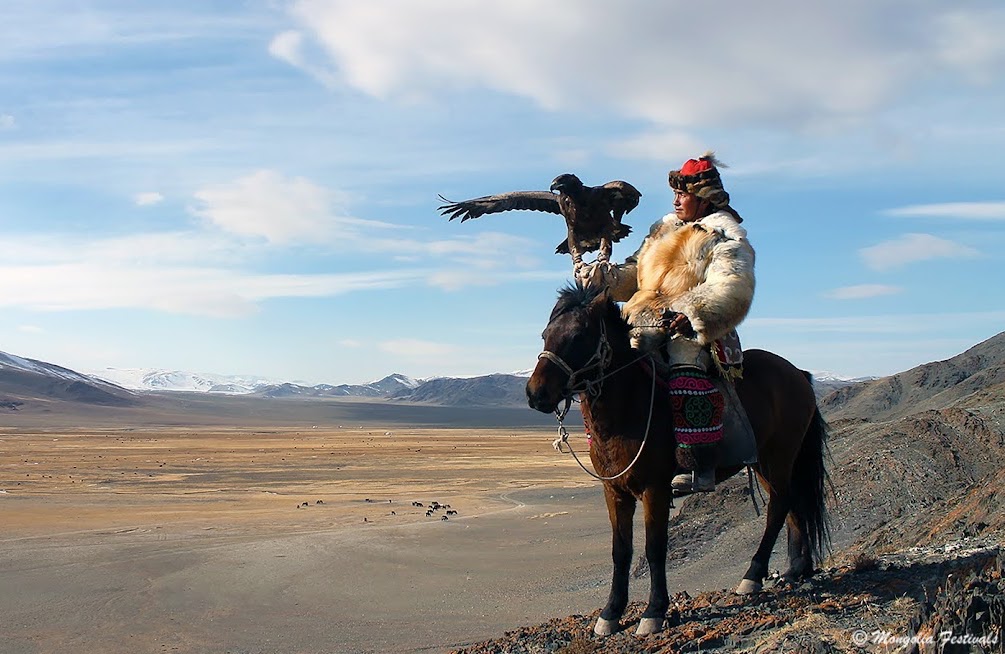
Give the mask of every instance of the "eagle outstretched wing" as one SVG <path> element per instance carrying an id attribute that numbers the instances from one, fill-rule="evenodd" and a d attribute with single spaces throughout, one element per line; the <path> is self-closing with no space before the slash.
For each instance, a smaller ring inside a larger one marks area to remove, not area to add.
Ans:
<path id="1" fill-rule="evenodd" d="M 621 222 L 624 215 L 639 205 L 641 194 L 635 187 L 625 181 L 612 181 L 597 187 L 585 186 L 577 176 L 567 173 L 555 178 L 549 191 L 519 191 L 487 196 L 454 203 L 439 195 L 444 204 L 437 208 L 451 220 L 460 216 L 461 222 L 488 214 L 516 210 L 531 210 L 563 215 L 567 227 L 567 238 L 557 245 L 556 253 L 569 253 L 572 257 L 575 271 L 583 265 L 583 253 L 599 250 L 598 261 L 610 261 L 612 244 L 629 235 L 631 228 Z"/>
<path id="2" fill-rule="evenodd" d="M 458 202 L 453 202 L 439 195 L 440 200 L 446 203 L 438 208 L 442 215 L 449 216 L 449 220 L 460 217 L 462 222 L 469 219 L 474 219 L 483 215 L 515 210 L 524 210 L 539 211 L 561 215 L 561 211 L 557 195 L 548 191 L 516 191 L 500 194 L 487 196 Z"/>

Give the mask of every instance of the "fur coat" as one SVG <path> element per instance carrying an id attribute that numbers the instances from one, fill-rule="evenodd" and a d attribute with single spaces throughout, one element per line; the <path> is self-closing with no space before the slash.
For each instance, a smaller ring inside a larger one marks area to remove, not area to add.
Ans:
<path id="1" fill-rule="evenodd" d="M 632 258 L 627 261 L 619 276 L 623 282 L 614 289 L 615 300 L 626 301 L 622 311 L 631 325 L 638 327 L 655 326 L 659 324 L 665 310 L 680 312 L 688 317 L 695 332 L 693 341 L 703 347 L 731 332 L 746 316 L 751 306 L 754 290 L 754 252 L 746 237 L 746 230 L 726 211 L 717 211 L 694 222 L 686 223 L 669 214 L 655 224 L 634 259 L 635 274 L 631 274 Z"/>

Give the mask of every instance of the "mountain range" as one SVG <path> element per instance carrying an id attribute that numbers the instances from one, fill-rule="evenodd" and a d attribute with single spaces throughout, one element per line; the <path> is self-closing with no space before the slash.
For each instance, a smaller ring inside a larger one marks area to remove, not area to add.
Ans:
<path id="1" fill-rule="evenodd" d="M 309 385 L 271 380 L 262 377 L 201 374 L 180 371 L 107 368 L 87 374 L 42 361 L 0 352 L 0 408 L 14 410 L 29 403 L 64 401 L 98 405 L 137 406 L 158 399 L 163 403 L 172 395 L 183 396 L 197 394 L 225 401 L 227 396 L 238 396 L 250 399 L 335 399 L 382 400 L 398 403 L 415 403 L 440 406 L 526 407 L 524 388 L 528 373 L 500 373 L 464 378 L 443 377 L 418 380 L 396 373 L 366 384 L 325 384 Z"/>
<path id="2" fill-rule="evenodd" d="M 110 368 L 82 373 L 50 363 L 0 352 L 0 407 L 14 408 L 32 400 L 59 400 L 101 405 L 130 406 L 142 403 L 145 397 L 167 393 L 198 394 L 269 399 L 356 399 L 455 407 L 526 407 L 524 389 L 530 370 L 462 378 L 445 377 L 416 379 L 397 373 L 366 384 L 304 384 L 261 377 L 195 373 L 160 369 L 124 369 Z M 1005 336 L 1000 334 L 947 361 L 929 363 L 889 377 L 848 379 L 827 373 L 816 373 L 814 381 L 821 408 L 829 417 L 838 418 L 869 413 L 878 417 L 891 418 L 918 407 L 931 406 L 1005 381 L 1005 369 L 1002 362 Z"/>

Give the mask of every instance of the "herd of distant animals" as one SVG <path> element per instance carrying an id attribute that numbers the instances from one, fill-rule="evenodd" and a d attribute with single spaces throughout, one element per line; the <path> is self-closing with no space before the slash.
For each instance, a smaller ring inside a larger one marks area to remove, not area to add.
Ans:
<path id="1" fill-rule="evenodd" d="M 450 504 L 442 504 L 436 500 L 429 502 L 428 508 L 424 503 L 417 501 L 412 501 L 412 507 L 426 508 L 425 517 L 431 517 L 435 515 L 437 511 L 443 510 L 445 514 L 440 517 L 440 521 L 447 521 L 449 517 L 458 515 L 458 511 L 451 509 Z M 296 509 L 307 508 L 311 505 L 305 501 L 296 505 Z M 370 498 L 365 498 L 363 502 L 370 503 L 374 503 L 377 501 Z M 324 500 L 318 499 L 314 504 L 319 505 L 324 504 Z M 396 516 L 396 511 L 391 510 L 389 515 Z M 369 523 L 368 517 L 364 517 L 363 521 Z M 386 503 L 391 504 L 392 500 L 388 499 Z"/>

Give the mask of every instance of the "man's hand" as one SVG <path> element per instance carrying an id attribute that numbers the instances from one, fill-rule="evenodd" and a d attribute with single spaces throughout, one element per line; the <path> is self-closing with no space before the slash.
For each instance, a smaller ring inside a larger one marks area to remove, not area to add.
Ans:
<path id="1" fill-rule="evenodd" d="M 662 321 L 663 325 L 669 334 L 679 334 L 689 338 L 694 336 L 695 332 L 688 317 L 684 314 L 668 309 L 664 311 Z"/>

